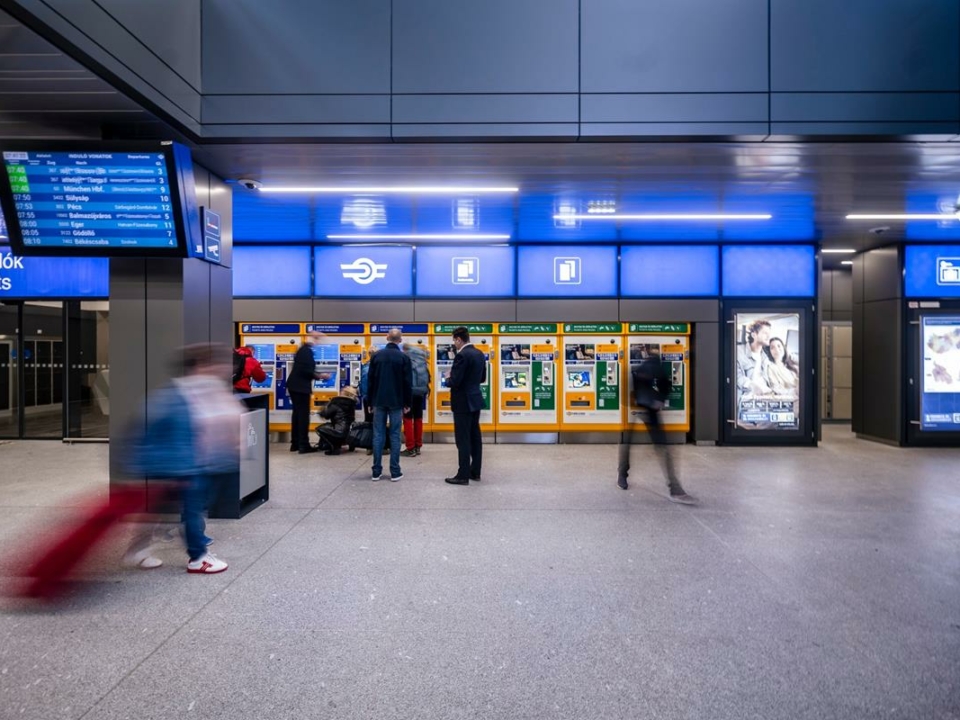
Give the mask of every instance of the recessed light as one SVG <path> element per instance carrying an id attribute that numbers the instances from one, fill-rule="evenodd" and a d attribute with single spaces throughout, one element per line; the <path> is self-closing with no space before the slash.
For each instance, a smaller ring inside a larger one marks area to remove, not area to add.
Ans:
<path id="1" fill-rule="evenodd" d="M 713 221 L 736 220 L 768 220 L 772 218 L 772 214 L 727 214 L 705 213 L 675 213 L 607 214 L 580 214 L 572 215 L 568 213 L 554 215 L 553 220 L 583 220 L 606 221 L 614 220 L 635 221 Z"/>
<path id="2" fill-rule="evenodd" d="M 338 240 L 509 240 L 511 236 L 507 234 L 478 234 L 456 233 L 442 233 L 432 234 L 410 233 L 393 234 L 385 233 L 359 233 L 357 234 L 334 234 L 326 235 L 327 239 Z"/>
<path id="3" fill-rule="evenodd" d="M 851 260 L 845 260 L 840 262 L 841 265 L 853 265 L 853 261 Z"/>
<path id="4" fill-rule="evenodd" d="M 340 187 L 328 186 L 282 186 L 268 187 L 264 186 L 258 189 L 263 193 L 365 194 L 481 194 L 516 193 L 520 189 L 516 187 L 428 186 L 360 186 L 354 187 L 344 186 Z"/>
<path id="5" fill-rule="evenodd" d="M 843 248 L 841 249 L 823 249 L 822 252 L 826 254 L 853 254 L 857 251 L 854 249 Z"/>
<path id="6" fill-rule="evenodd" d="M 960 220 L 960 214 L 936 213 L 903 213 L 899 214 L 850 214 L 846 215 L 846 220 L 901 220 L 905 221 L 912 220 L 941 221 L 955 221 Z"/>

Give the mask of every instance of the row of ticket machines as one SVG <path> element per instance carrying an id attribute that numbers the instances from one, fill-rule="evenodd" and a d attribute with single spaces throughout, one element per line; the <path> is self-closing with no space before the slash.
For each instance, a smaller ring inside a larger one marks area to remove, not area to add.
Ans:
<path id="1" fill-rule="evenodd" d="M 690 365 L 690 325 L 681 323 L 494 323 L 488 324 L 466 323 L 473 344 L 487 357 L 487 381 L 482 387 L 484 399 L 481 423 L 484 430 L 500 433 L 615 432 L 641 421 L 634 401 L 630 368 L 654 353 L 672 369 L 673 390 L 662 412 L 667 431 L 684 433 L 690 429 L 689 375 Z M 453 419 L 446 380 L 455 356 L 451 333 L 460 323 L 239 323 L 237 328 L 241 344 L 250 347 L 266 372 L 265 382 L 253 384 L 253 392 L 269 394 L 271 431 L 289 431 L 292 406 L 285 389 L 295 353 L 310 332 L 321 332 L 324 339 L 313 347 L 317 375 L 313 390 L 313 409 L 318 410 L 346 386 L 360 387 L 361 365 L 368 361 L 371 349 L 385 346 L 387 331 L 399 327 L 405 342 L 424 349 L 428 354 L 432 389 L 424 415 L 425 433 L 453 432 Z"/>

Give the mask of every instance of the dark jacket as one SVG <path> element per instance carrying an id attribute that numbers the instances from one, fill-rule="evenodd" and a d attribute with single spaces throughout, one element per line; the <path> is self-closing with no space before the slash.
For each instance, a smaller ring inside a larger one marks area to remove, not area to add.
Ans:
<path id="1" fill-rule="evenodd" d="M 315 361 L 311 344 L 305 343 L 296 352 L 293 365 L 287 378 L 286 386 L 288 393 L 299 393 L 308 394 L 312 392 L 315 375 Z"/>
<path id="2" fill-rule="evenodd" d="M 236 353 L 245 357 L 242 376 L 234 385 L 234 389 L 238 392 L 247 393 L 251 393 L 251 379 L 256 382 L 261 383 L 266 379 L 266 374 L 261 365 L 253 356 L 251 349 L 246 347 L 242 347 L 235 350 Z"/>
<path id="3" fill-rule="evenodd" d="M 348 397 L 338 396 L 330 400 L 320 412 L 321 417 L 328 419 L 329 423 L 326 431 L 340 437 L 346 437 L 350 427 L 355 419 L 356 401 Z"/>
<path id="4" fill-rule="evenodd" d="M 453 362 L 448 385 L 451 391 L 451 412 L 456 413 L 466 413 L 479 411 L 483 409 L 483 398 L 480 385 L 486 381 L 486 360 L 484 354 L 472 345 L 467 345 L 458 352 Z"/>
<path id="5" fill-rule="evenodd" d="M 412 369 L 409 357 L 394 343 L 388 343 L 385 348 L 376 353 L 371 360 L 368 378 L 369 392 L 369 404 L 373 407 L 393 409 L 410 407 L 412 400 Z"/>
<path id="6" fill-rule="evenodd" d="M 657 357 L 643 359 L 632 371 L 634 386 L 634 397 L 638 406 L 655 410 L 662 409 L 672 390 L 672 380 L 670 374 L 670 366 L 663 362 Z"/>

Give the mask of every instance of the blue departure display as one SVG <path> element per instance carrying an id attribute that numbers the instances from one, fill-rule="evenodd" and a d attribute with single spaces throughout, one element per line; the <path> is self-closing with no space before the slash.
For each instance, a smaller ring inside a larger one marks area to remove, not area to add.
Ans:
<path id="1" fill-rule="evenodd" d="M 515 255 L 514 248 L 508 247 L 459 246 L 455 247 L 421 247 L 417 248 L 416 294 L 420 297 L 509 297 L 514 295 Z"/>

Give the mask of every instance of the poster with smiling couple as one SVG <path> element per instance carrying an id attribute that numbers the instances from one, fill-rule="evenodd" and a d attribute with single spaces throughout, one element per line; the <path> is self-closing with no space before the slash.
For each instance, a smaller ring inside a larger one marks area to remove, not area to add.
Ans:
<path id="1" fill-rule="evenodd" d="M 734 320 L 737 333 L 736 354 L 736 427 L 748 430 L 769 430 L 796 431 L 800 426 L 801 369 L 799 365 L 800 349 L 800 316 L 796 313 L 737 313 Z"/>

